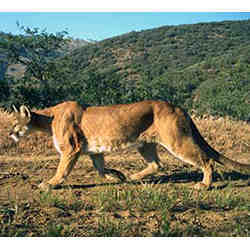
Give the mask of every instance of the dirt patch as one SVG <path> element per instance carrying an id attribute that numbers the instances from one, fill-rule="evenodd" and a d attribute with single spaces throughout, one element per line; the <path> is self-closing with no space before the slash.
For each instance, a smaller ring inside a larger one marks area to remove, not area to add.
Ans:
<path id="1" fill-rule="evenodd" d="M 77 163 L 67 181 L 60 187 L 48 193 L 41 192 L 36 186 L 42 181 L 49 179 L 54 175 L 59 159 L 49 137 L 39 133 L 24 140 L 18 145 L 9 140 L 7 135 L 9 122 L 8 115 L 2 113 L 0 137 L 0 236 L 170 236 L 250 236 L 250 224 L 249 220 L 250 212 L 250 188 L 249 175 L 233 172 L 216 164 L 213 178 L 215 183 L 210 191 L 196 191 L 192 188 L 195 183 L 201 180 L 202 175 L 200 170 L 182 163 L 171 156 L 159 147 L 160 155 L 164 168 L 154 176 L 150 177 L 143 182 L 131 183 L 132 182 L 118 183 L 104 180 L 97 175 L 88 157 L 82 156 Z M 211 118 L 201 120 L 195 119 L 196 124 L 208 142 L 219 151 L 231 158 L 243 162 L 250 162 L 250 125 L 242 122 L 235 122 L 228 119 L 215 120 Z M 108 166 L 121 171 L 126 175 L 130 175 L 143 169 L 145 163 L 136 151 L 115 155 L 105 156 Z"/>

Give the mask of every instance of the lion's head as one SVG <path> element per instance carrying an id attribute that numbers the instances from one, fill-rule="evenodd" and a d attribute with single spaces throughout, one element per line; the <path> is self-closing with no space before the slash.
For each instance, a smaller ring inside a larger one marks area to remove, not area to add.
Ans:
<path id="1" fill-rule="evenodd" d="M 29 109 L 29 108 L 24 105 L 21 105 L 19 112 L 15 106 L 13 106 L 14 110 L 13 117 L 13 125 L 10 133 L 9 134 L 10 137 L 16 142 L 18 142 L 20 138 L 27 134 L 30 129 L 30 126 L 29 126 L 31 119 L 31 113 Z"/>

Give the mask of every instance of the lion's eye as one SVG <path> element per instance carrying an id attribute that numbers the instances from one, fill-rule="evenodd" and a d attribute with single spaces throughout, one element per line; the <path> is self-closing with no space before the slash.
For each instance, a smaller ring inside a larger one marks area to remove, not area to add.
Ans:
<path id="1" fill-rule="evenodd" d="M 19 130 L 19 126 L 17 125 L 15 125 L 13 130 L 16 132 L 20 131 Z"/>

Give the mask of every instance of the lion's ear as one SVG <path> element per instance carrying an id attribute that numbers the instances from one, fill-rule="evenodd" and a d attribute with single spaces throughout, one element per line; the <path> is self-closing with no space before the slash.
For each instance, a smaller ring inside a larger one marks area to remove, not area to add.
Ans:
<path id="1" fill-rule="evenodd" d="M 15 113 L 18 113 L 18 110 L 15 105 L 12 105 L 13 109 Z"/>
<path id="2" fill-rule="evenodd" d="M 21 117 L 28 119 L 32 118 L 31 117 L 31 113 L 28 107 L 24 105 L 23 104 L 20 108 L 20 113 Z"/>

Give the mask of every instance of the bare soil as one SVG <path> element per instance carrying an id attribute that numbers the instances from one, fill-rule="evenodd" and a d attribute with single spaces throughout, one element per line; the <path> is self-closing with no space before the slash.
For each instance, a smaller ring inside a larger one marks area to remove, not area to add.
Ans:
<path id="1" fill-rule="evenodd" d="M 37 133 L 23 140 L 17 145 L 8 138 L 8 133 L 11 121 L 11 117 L 2 110 L 0 116 L 0 236 L 171 236 L 244 236 L 250 236 L 250 186 L 249 175 L 227 169 L 219 165 L 215 166 L 213 187 L 207 191 L 196 191 L 192 188 L 194 184 L 202 179 L 201 170 L 185 164 L 170 155 L 159 147 L 160 155 L 164 168 L 155 175 L 148 178 L 142 182 L 127 182 L 123 183 L 107 181 L 99 177 L 87 156 L 82 156 L 77 163 L 66 183 L 49 193 L 41 192 L 36 186 L 43 180 L 47 180 L 53 176 L 59 161 L 58 155 L 53 147 L 51 138 L 41 133 Z M 211 117 L 200 119 L 194 118 L 195 123 L 207 141 L 217 150 L 232 159 L 246 163 L 250 163 L 250 125 L 244 122 L 238 122 L 225 118 L 215 119 Z M 127 176 L 137 172 L 144 168 L 145 163 L 136 151 L 113 155 L 107 155 L 105 159 L 109 166 L 121 171 Z"/>

